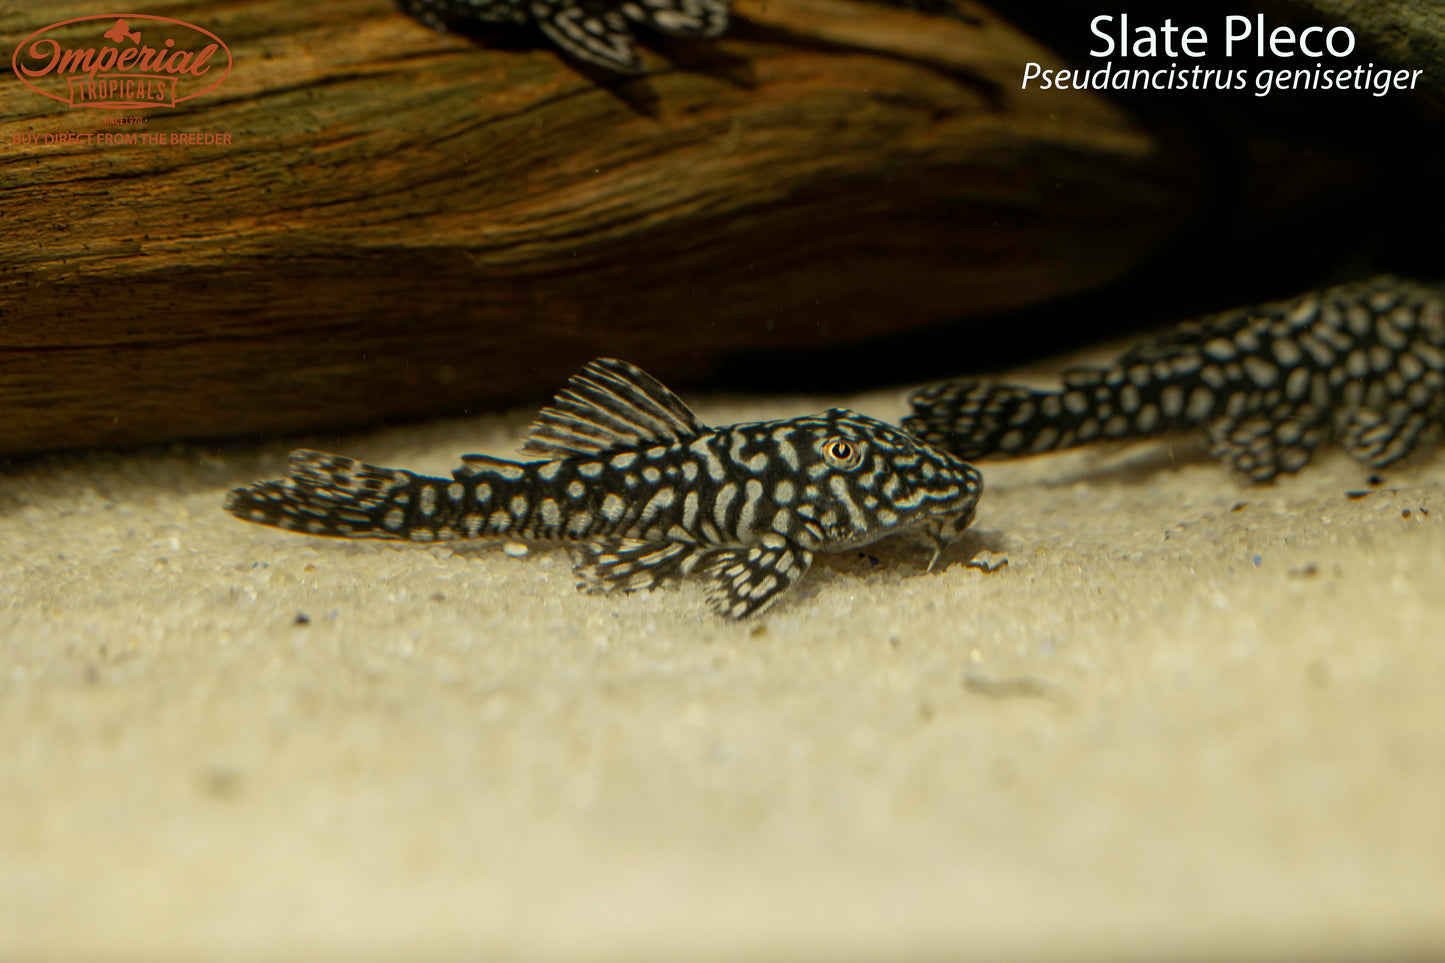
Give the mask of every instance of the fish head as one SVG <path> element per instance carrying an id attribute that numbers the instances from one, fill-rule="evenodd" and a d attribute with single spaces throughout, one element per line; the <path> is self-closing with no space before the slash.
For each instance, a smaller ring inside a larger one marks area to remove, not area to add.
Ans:
<path id="1" fill-rule="evenodd" d="M 835 551 L 867 544 L 906 530 L 922 534 L 939 549 L 958 540 L 972 519 L 982 488 L 982 477 L 974 467 L 951 454 L 923 442 L 902 429 L 846 409 L 833 409 L 816 416 L 797 420 L 791 443 L 798 453 L 798 473 L 805 481 L 797 511 L 807 531 L 817 539 L 820 551 Z"/>

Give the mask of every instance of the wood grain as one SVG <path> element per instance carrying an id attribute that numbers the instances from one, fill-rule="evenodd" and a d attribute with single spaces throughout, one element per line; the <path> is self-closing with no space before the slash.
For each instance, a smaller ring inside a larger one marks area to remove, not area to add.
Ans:
<path id="1" fill-rule="evenodd" d="M 236 57 L 233 72 L 216 91 L 124 129 L 102 124 L 100 112 L 47 101 L 5 73 L 0 99 L 0 452 L 342 426 L 541 399 L 592 355 L 626 356 L 673 384 L 697 383 L 729 352 L 838 343 L 1043 301 L 1105 282 L 1138 263 L 1190 213 L 1197 185 L 1122 112 L 1085 93 L 1020 94 L 1022 63 L 1051 56 L 981 9 L 982 27 L 849 0 L 771 0 L 738 4 L 735 28 L 719 42 L 645 41 L 646 75 L 628 78 L 581 71 L 549 50 L 436 34 L 399 15 L 386 0 L 155 2 L 147 11 L 198 23 L 225 39 Z M 24 146 L 15 136 L 118 131 L 229 133 L 230 146 Z M 108 10 L 98 4 L 38 0 L 0 14 L 7 49 L 45 23 Z"/>

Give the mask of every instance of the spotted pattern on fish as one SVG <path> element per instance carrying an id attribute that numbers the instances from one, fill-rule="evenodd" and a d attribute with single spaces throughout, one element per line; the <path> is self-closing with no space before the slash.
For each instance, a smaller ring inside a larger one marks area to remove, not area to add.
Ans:
<path id="1" fill-rule="evenodd" d="M 614 71 L 635 72 L 642 66 L 635 50 L 631 24 L 640 24 L 660 34 L 685 37 L 714 37 L 723 33 L 729 22 L 730 0 L 396 0 L 401 10 L 424 24 L 437 28 L 468 29 L 475 26 L 535 25 L 551 42 L 573 58 Z"/>
<path id="2" fill-rule="evenodd" d="M 641 67 L 631 26 L 638 23 L 659 34 L 682 37 L 717 37 L 729 26 L 731 0 L 396 0 L 400 10 L 434 29 L 470 29 L 483 27 L 535 25 L 558 49 L 581 61 L 618 72 L 637 72 Z M 981 27 L 982 21 L 960 10 L 949 0 L 878 0 L 884 4 L 952 18 Z"/>
<path id="3" fill-rule="evenodd" d="M 547 460 L 518 463 L 485 455 L 466 455 L 449 480 L 372 466 L 338 455 L 300 449 L 290 455 L 288 478 L 254 484 L 229 493 L 225 510 L 248 521 L 316 535 L 429 542 L 502 537 L 574 542 L 579 587 L 592 593 L 647 588 L 694 573 L 708 578 L 713 609 L 726 618 L 749 617 L 768 608 L 805 574 L 817 553 L 847 550 L 899 533 L 921 538 L 934 549 L 929 568 L 972 520 L 983 483 L 974 467 L 885 423 L 842 409 L 787 420 L 708 428 L 669 390 L 631 363 L 599 358 L 577 374 L 533 423 L 523 450 Z"/>
<path id="4" fill-rule="evenodd" d="M 1302 469 L 1325 438 L 1334 437 L 1355 458 L 1374 468 L 1389 466 L 1435 438 L 1445 421 L 1445 294 L 1437 287 L 1386 276 L 1303 295 L 1293 300 L 1231 311 L 1188 322 L 1127 352 L 1109 367 L 1065 371 L 1061 390 L 1041 391 L 987 381 L 956 381 L 924 389 L 911 398 L 914 413 L 903 425 L 921 439 L 966 459 L 1019 456 L 1068 448 L 1095 440 L 1147 437 L 1185 429 L 1204 429 L 1214 454 L 1257 483 Z"/>

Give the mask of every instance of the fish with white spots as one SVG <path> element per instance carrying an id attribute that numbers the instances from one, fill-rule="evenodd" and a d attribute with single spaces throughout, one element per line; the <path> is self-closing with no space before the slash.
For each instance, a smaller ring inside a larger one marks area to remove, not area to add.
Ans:
<path id="1" fill-rule="evenodd" d="M 647 588 L 695 573 L 709 577 L 711 605 L 724 618 L 742 618 L 765 611 L 803 576 L 818 552 L 841 551 L 904 532 L 932 546 L 929 568 L 971 522 L 983 485 L 974 467 L 889 425 L 841 408 L 794 419 L 712 428 L 702 425 L 678 397 L 642 370 L 618 359 L 597 359 L 576 375 L 531 426 L 523 451 L 547 460 L 515 462 L 484 455 L 466 455 L 451 479 L 428 477 L 315 451 L 292 452 L 288 478 L 239 488 L 228 495 L 224 508 L 240 519 L 314 535 L 435 542 L 488 537 L 574 542 L 579 587 L 593 593 Z"/>
<path id="2" fill-rule="evenodd" d="M 1075 447 L 1096 440 L 1150 437 L 1190 429 L 1204 429 L 1214 454 L 1257 483 L 1304 468 L 1321 442 L 1333 435 L 1353 457 L 1375 468 L 1385 467 L 1411 454 L 1439 433 L 1445 418 L 1445 294 L 1437 287 L 1387 276 L 1307 294 L 1291 300 L 1235 310 L 1185 323 L 1124 353 L 1112 366 L 1065 371 L 1061 391 L 1042 391 L 984 380 L 950 382 L 920 390 L 911 399 L 914 412 L 903 425 L 922 440 L 967 459 L 1021 456 Z"/>
<path id="3" fill-rule="evenodd" d="M 636 51 L 632 27 L 638 24 L 658 34 L 683 37 L 716 37 L 724 32 L 729 22 L 730 0 L 397 0 L 398 6 L 413 18 L 435 28 L 507 25 L 516 26 L 534 25 L 556 46 L 574 58 L 610 70 L 632 73 L 642 66 Z"/>
<path id="4" fill-rule="evenodd" d="M 399 9 L 420 22 L 434 28 L 464 30 L 535 27 L 555 46 L 577 60 L 611 71 L 631 73 L 642 69 L 633 31 L 638 26 L 657 35 L 687 38 L 713 38 L 724 34 L 731 20 L 731 0 L 396 0 Z M 947 16 L 979 26 L 981 21 L 957 9 L 949 0 L 882 0 L 882 2 L 924 13 Z"/>

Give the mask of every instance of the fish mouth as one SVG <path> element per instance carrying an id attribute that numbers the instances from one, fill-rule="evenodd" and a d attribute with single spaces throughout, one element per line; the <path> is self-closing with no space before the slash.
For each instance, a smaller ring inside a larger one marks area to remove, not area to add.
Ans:
<path id="1" fill-rule="evenodd" d="M 866 529 L 858 529 L 844 521 L 823 529 L 827 546 L 824 551 L 841 551 L 865 546 L 896 535 L 923 533 L 930 542 L 937 541 L 937 535 L 928 532 L 929 528 L 935 531 L 945 529 L 962 516 L 971 521 L 977 502 L 977 495 L 965 493 L 946 502 L 930 503 L 927 510 L 901 516 L 891 524 L 878 522 Z"/>

